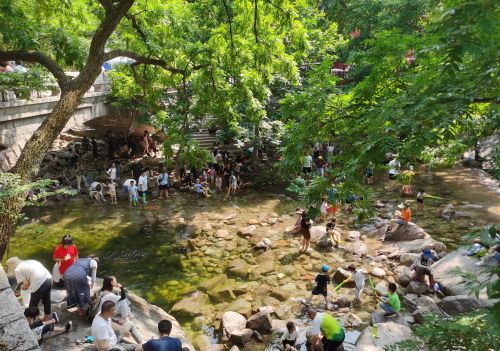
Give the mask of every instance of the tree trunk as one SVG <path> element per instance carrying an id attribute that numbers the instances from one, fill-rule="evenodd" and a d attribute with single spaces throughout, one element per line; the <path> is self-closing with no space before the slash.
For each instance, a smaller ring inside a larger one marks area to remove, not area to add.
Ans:
<path id="1" fill-rule="evenodd" d="M 253 149 L 250 161 L 250 163 L 253 167 L 254 166 L 257 164 L 258 156 L 258 147 L 260 143 L 260 131 L 259 124 L 256 124 L 254 128 L 254 138 Z"/>
<path id="2" fill-rule="evenodd" d="M 133 4 L 135 0 L 121 0 L 117 3 L 106 1 L 102 2 L 106 15 L 92 37 L 87 61 L 81 72 L 74 80 L 66 81 L 62 69 L 50 70 L 52 72 L 56 71 L 56 79 L 60 80 L 61 92 L 61 98 L 52 111 L 45 119 L 25 145 L 15 166 L 10 172 L 18 173 L 24 182 L 29 182 L 38 172 L 41 163 L 48 149 L 61 132 L 77 108 L 83 96 L 93 84 L 100 73 L 106 57 L 105 48 L 108 39 L 115 30 L 117 26 Z M 15 231 L 18 218 L 24 204 L 24 198 L 16 196 L 3 201 L 4 208 L 0 213 L 0 258 L 3 256 L 9 241 Z M 44 58 L 46 68 L 58 65 L 52 62 L 48 67 Z M 42 61 L 34 61 L 42 64 Z"/>

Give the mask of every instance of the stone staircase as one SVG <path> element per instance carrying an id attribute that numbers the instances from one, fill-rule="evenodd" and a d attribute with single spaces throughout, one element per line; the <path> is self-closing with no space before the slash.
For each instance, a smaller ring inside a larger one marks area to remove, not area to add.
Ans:
<path id="1" fill-rule="evenodd" d="M 211 135 L 208 131 L 209 130 L 201 130 L 203 131 L 192 133 L 193 139 L 194 139 L 198 141 L 201 147 L 211 150 L 215 146 L 216 142 L 216 138 L 215 134 Z"/>

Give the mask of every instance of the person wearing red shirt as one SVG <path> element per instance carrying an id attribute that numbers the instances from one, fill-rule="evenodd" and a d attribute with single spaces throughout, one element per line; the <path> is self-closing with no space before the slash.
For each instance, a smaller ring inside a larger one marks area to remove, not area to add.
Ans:
<path id="1" fill-rule="evenodd" d="M 56 263 L 53 270 L 53 275 L 52 273 L 54 283 L 60 283 L 65 272 L 78 258 L 79 253 L 76 247 L 73 243 L 73 238 L 69 235 L 65 235 L 62 239 L 60 244 L 56 247 L 53 254 L 53 258 Z"/>

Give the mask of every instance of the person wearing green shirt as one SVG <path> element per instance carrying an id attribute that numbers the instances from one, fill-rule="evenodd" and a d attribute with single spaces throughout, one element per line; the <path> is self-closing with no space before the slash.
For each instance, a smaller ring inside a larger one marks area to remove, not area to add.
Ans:
<path id="1" fill-rule="evenodd" d="M 386 313 L 384 314 L 388 317 L 396 315 L 400 310 L 400 301 L 396 291 L 397 286 L 393 283 L 389 283 L 388 286 L 389 293 L 387 297 L 381 297 L 382 301 L 380 305 L 380 306 Z"/>
<path id="2" fill-rule="evenodd" d="M 341 324 L 329 313 L 318 313 L 312 308 L 308 310 L 308 316 L 312 321 L 312 330 L 311 328 L 312 335 L 309 341 L 308 351 L 312 351 L 316 350 L 316 345 L 320 344 L 323 351 L 335 351 L 342 348 L 341 347 L 345 338 L 345 333 Z"/>

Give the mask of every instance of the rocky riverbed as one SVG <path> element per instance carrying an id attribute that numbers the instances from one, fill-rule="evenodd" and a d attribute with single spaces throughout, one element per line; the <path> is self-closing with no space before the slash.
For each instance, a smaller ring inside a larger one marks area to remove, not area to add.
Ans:
<path id="1" fill-rule="evenodd" d="M 445 276 L 456 262 L 475 272 L 477 262 L 464 256 L 461 251 L 444 256 L 451 246 L 454 250 L 469 227 L 498 222 L 498 194 L 479 183 L 473 183 L 475 193 L 470 195 L 460 189 L 457 194 L 447 184 L 464 175 L 464 171 L 435 176 L 433 180 L 425 179 L 426 188 L 434 195 L 447 198 L 438 202 L 428 201 L 424 214 L 415 214 L 415 223 L 383 245 L 377 240 L 385 230 L 388 219 L 399 203 L 396 186 L 381 182 L 375 185 L 375 216 L 361 226 L 350 212 L 341 210 L 338 215 L 338 228 L 343 237 L 340 248 L 334 250 L 323 246 L 324 229 L 319 222 L 313 228 L 313 251 L 299 255 L 301 237 L 285 233 L 294 224 L 297 201 L 277 191 L 244 189 L 238 196 L 227 199 L 217 194 L 209 199 L 200 199 L 186 193 L 174 192 L 169 200 L 162 202 L 154 200 L 144 207 L 130 209 L 123 203 L 113 206 L 96 207 L 86 198 L 66 200 L 63 206 L 33 210 L 28 213 L 33 221 L 22 226 L 10 245 L 10 254 L 39 260 L 50 266 L 50 252 L 64 233 L 71 232 L 82 254 L 96 253 L 102 258 L 99 275 L 115 274 L 122 283 L 150 302 L 160 305 L 179 321 L 191 341 L 200 350 L 220 350 L 235 345 L 246 350 L 271 350 L 288 320 L 293 320 L 299 325 L 301 342 L 305 341 L 305 332 L 309 324 L 304 315 L 303 299 L 309 297 L 313 279 L 325 262 L 332 268 L 332 275 L 337 285 L 350 274 L 345 270 L 351 265 L 365 268 L 377 290 L 384 292 L 388 282 L 396 282 L 400 288 L 400 296 L 405 296 L 401 318 L 388 322 L 387 328 L 379 326 L 379 333 L 385 330 L 387 335 L 397 335 L 396 328 L 404 339 L 410 332 L 407 326 L 421 320 L 422 310 L 441 311 L 463 310 L 462 305 L 474 308 L 482 307 L 485 303 L 461 296 L 467 291 L 457 289 L 456 275 Z M 370 325 L 373 320 L 380 322 L 380 314 L 371 315 L 377 304 L 368 282 L 360 306 L 350 307 L 354 289 L 347 283 L 329 297 L 334 307 L 332 311 L 346 326 L 350 341 L 346 348 L 364 350 L 361 346 L 353 346 L 360 330 L 364 332 L 358 343 L 369 342 Z M 443 259 L 436 264 L 436 274 L 446 293 L 459 296 L 445 301 L 426 293 L 422 287 L 410 282 L 413 276 L 408 266 L 423 248 L 431 248 Z M 448 202 L 468 216 L 444 218 L 440 209 Z M 229 311 L 239 327 L 228 332 L 223 322 Z M 323 311 L 324 303 L 318 296 L 312 304 Z M 379 344 L 391 341 L 385 338 L 370 341 Z M 247 329 L 256 329 L 260 334 L 251 333 Z"/>

